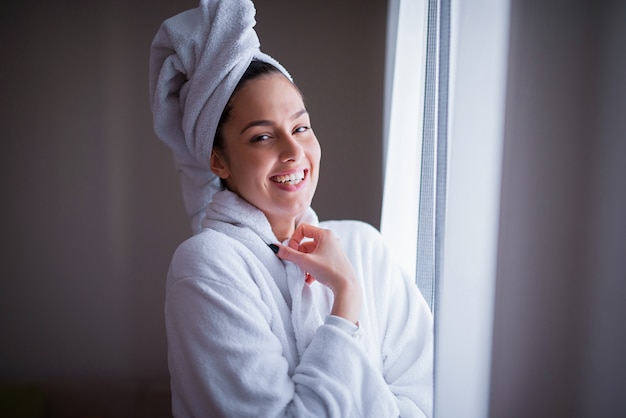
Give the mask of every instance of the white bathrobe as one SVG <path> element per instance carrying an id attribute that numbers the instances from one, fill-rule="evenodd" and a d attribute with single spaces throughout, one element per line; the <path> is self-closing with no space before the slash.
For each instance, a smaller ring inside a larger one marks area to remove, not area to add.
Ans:
<path id="1" fill-rule="evenodd" d="M 309 285 L 305 283 L 305 273 L 293 263 L 280 260 L 267 245 L 278 242 L 264 214 L 228 190 L 216 193 L 208 208 L 203 231 L 184 242 L 174 254 L 167 280 L 165 310 L 173 412 L 175 417 L 272 417 L 283 416 L 306 417 L 419 417 L 432 415 L 433 323 L 431 313 L 416 286 L 399 267 L 373 227 L 358 221 L 334 221 L 318 223 L 320 227 L 332 230 L 341 241 L 362 287 L 363 303 L 358 327 L 343 318 L 329 315 L 333 298 L 331 291 L 316 281 Z M 310 209 L 300 222 L 318 225 L 316 214 Z"/>

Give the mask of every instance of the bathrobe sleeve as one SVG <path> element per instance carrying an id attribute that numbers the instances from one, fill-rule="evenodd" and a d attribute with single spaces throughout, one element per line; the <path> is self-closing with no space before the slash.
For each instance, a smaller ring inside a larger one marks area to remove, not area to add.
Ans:
<path id="1" fill-rule="evenodd" d="M 365 338 L 373 339 L 374 347 L 380 347 L 382 359 L 382 376 L 387 390 L 393 397 L 402 417 L 432 417 L 433 391 L 433 319 L 429 308 L 414 281 L 395 260 L 378 231 L 365 223 L 354 221 L 324 222 L 322 226 L 333 230 L 340 239 L 355 269 L 355 273 L 361 278 L 365 296 L 365 307 L 362 317 Z"/>
<path id="2" fill-rule="evenodd" d="M 378 332 L 385 360 L 382 365 L 375 361 L 366 347 L 367 338 L 359 339 L 350 322 L 328 315 L 324 324 L 318 328 L 295 368 L 290 368 L 284 344 L 272 329 L 272 311 L 262 299 L 253 277 L 258 273 L 254 263 L 247 259 L 248 249 L 222 234 L 209 231 L 192 237 L 178 249 L 171 264 L 167 285 L 165 311 L 172 393 L 172 408 L 175 417 L 225 416 L 250 417 L 274 417 L 283 416 L 306 417 L 416 417 L 423 416 L 419 399 L 427 393 L 416 395 L 417 379 L 423 378 L 419 362 L 426 354 L 416 350 L 426 331 L 417 329 L 424 324 L 405 315 L 420 314 L 411 307 L 410 296 L 403 294 L 406 289 L 380 280 L 379 286 L 366 290 L 368 301 L 375 305 L 371 309 L 387 309 L 378 322 L 381 329 L 392 323 L 386 332 Z M 203 255 L 218 251 L 221 262 L 208 263 Z M 380 256 L 375 246 L 365 257 Z M 373 267 L 366 263 L 357 269 Z M 375 272 L 384 271 L 379 265 Z M 406 335 L 417 331 L 417 336 Z"/>

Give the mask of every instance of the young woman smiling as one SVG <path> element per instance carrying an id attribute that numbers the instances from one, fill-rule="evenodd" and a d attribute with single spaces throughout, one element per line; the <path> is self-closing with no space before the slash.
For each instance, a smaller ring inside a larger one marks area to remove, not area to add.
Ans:
<path id="1" fill-rule="evenodd" d="M 152 97 L 156 133 L 173 149 L 181 173 L 186 202 L 203 195 L 201 228 L 175 251 L 167 277 L 165 314 L 174 416 L 211 416 L 420 417 L 432 414 L 432 315 L 415 285 L 399 267 L 376 229 L 359 221 L 319 221 L 310 205 L 318 183 L 321 151 L 300 92 L 280 64 L 260 52 L 255 41 L 235 54 L 232 45 L 245 45 L 253 27 L 251 3 L 244 0 L 202 1 L 199 7 L 166 21 L 153 42 Z M 208 193 L 205 189 L 216 182 L 218 190 Z"/>

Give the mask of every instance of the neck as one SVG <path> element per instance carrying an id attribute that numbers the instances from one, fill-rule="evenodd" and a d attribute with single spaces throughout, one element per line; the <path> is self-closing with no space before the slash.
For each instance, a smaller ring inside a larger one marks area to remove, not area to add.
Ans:
<path id="1" fill-rule="evenodd" d="M 295 229 L 296 222 L 296 218 L 289 218 L 285 219 L 283 218 L 277 219 L 268 217 L 272 230 L 280 242 L 282 242 L 291 237 Z"/>

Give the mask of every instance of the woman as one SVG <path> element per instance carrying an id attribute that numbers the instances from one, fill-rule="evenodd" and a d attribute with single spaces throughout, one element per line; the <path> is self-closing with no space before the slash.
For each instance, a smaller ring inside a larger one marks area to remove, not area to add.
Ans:
<path id="1" fill-rule="evenodd" d="M 201 230 L 176 249 L 168 274 L 165 311 L 174 416 L 326 416 L 417 417 L 432 414 L 432 317 L 416 286 L 408 280 L 390 255 L 376 229 L 357 221 L 319 222 L 310 206 L 317 184 L 321 151 L 300 93 L 285 70 L 276 61 L 258 51 L 258 42 L 233 54 L 231 45 L 244 45 L 251 37 L 254 9 L 249 1 L 201 2 L 200 7 L 165 22 L 153 43 L 152 84 L 152 98 L 156 132 L 173 148 L 183 179 L 183 186 L 192 218 L 201 219 Z M 192 207 L 195 189 L 204 209 L 199 217 Z M 173 76 L 171 70 L 185 67 L 185 78 Z M 215 74 L 225 74 L 219 83 L 214 82 Z M 242 68 L 234 79 L 232 68 Z M 175 100 L 178 110 L 166 106 Z M 215 64 L 230 71 L 215 71 Z M 243 23 L 233 31 L 233 21 Z M 222 50 L 230 51 L 226 60 Z"/>

